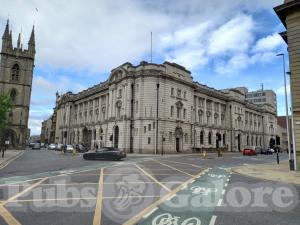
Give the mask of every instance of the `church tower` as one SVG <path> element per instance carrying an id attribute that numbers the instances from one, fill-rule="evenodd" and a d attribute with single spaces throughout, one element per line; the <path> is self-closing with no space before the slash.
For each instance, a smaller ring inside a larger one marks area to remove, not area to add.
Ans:
<path id="1" fill-rule="evenodd" d="M 12 40 L 12 32 L 9 28 L 9 22 L 8 20 L 2 37 L 2 46 L 0 56 L 0 94 L 9 94 L 13 102 L 13 107 L 8 116 L 8 128 L 6 134 L 7 138 L 10 142 L 10 148 L 23 148 L 28 134 L 29 136 L 28 121 L 32 86 L 35 52 L 35 32 L 33 27 L 28 44 L 28 48 L 24 50 L 21 38 L 21 34 L 19 34 L 16 47 L 13 47 Z"/>

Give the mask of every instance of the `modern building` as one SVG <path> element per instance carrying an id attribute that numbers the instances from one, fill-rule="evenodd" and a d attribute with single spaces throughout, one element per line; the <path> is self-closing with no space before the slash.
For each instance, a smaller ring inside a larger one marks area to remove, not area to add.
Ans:
<path id="1" fill-rule="evenodd" d="M 293 120 L 293 132 L 294 134 L 293 145 L 296 151 L 296 155 L 297 169 L 300 170 L 300 66 L 299 62 L 300 58 L 300 0 L 285 0 L 283 4 L 276 7 L 274 9 L 283 24 L 288 31 L 281 33 L 282 36 L 288 45 L 289 59 L 290 63 L 290 77 L 292 106 Z"/>
<path id="2" fill-rule="evenodd" d="M 28 44 L 28 49 L 23 49 L 23 46 L 21 42 L 21 37 L 20 33 L 17 42 L 17 47 L 13 47 L 12 40 L 12 33 L 9 28 L 9 22 L 8 20 L 2 38 L 2 43 L 0 65 L 0 94 L 9 94 L 13 102 L 13 107 L 8 116 L 8 128 L 6 134 L 6 139 L 10 141 L 10 148 L 24 148 L 26 140 L 28 136 L 28 122 L 30 102 L 32 86 L 32 81 L 34 65 L 35 51 L 35 40 L 34 27 L 33 29 Z"/>
<path id="3" fill-rule="evenodd" d="M 247 92 L 246 96 L 246 100 L 254 104 L 258 105 L 271 104 L 277 112 L 277 100 L 276 93 L 272 90 L 264 90 L 262 87 L 262 89 L 255 91 L 253 91 Z"/>
<path id="4" fill-rule="evenodd" d="M 175 63 L 166 62 L 159 64 L 143 62 L 136 66 L 126 63 L 112 70 L 107 81 L 103 82 L 76 94 L 69 92 L 65 94 L 56 96 L 56 106 L 54 110 L 52 125 L 52 131 L 55 131 L 55 143 L 84 143 L 92 148 L 96 145 L 101 146 L 116 146 L 129 152 L 142 153 L 160 153 L 165 152 L 172 153 L 188 151 L 194 148 L 210 149 L 217 148 L 225 148 L 231 151 L 241 151 L 246 145 L 268 146 L 270 141 L 275 140 L 277 125 L 276 111 L 270 104 L 256 105 L 246 101 L 246 95 L 238 89 L 217 90 L 193 81 L 190 71 Z"/>

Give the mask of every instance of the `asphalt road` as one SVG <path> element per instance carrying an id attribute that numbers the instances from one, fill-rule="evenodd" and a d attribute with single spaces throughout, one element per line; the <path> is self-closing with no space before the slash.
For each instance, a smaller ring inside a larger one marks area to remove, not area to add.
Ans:
<path id="1" fill-rule="evenodd" d="M 100 225 L 135 224 L 158 225 L 202 225 L 279 224 L 298 225 L 300 220 L 300 209 L 299 200 L 300 187 L 255 179 L 232 173 L 230 168 L 247 164 L 257 164 L 277 161 L 275 156 L 265 156 L 245 157 L 240 154 L 227 154 L 218 159 L 215 154 L 210 154 L 204 159 L 200 155 L 170 156 L 129 156 L 123 162 L 105 161 L 84 161 L 80 155 L 74 156 L 70 154 L 62 155 L 58 152 L 43 150 L 27 150 L 24 154 L 0 171 L 0 225 L 75 225 Z M 282 153 L 281 158 L 286 160 L 286 155 Z"/>

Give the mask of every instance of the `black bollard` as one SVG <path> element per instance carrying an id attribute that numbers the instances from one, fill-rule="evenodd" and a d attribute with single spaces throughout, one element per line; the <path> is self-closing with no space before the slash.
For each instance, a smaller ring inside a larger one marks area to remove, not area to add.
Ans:
<path id="1" fill-rule="evenodd" d="M 277 150 L 277 164 L 279 164 L 279 154 Z"/>

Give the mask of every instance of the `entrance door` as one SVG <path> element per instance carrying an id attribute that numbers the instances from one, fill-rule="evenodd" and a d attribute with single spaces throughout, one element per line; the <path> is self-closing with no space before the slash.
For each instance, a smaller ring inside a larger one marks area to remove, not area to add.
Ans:
<path id="1" fill-rule="evenodd" d="M 176 138 L 176 151 L 179 152 L 180 150 L 180 139 L 178 138 Z"/>
<path id="2" fill-rule="evenodd" d="M 238 136 L 238 149 L 239 153 L 241 151 L 241 147 L 240 144 L 241 146 L 240 134 Z"/>
<path id="3" fill-rule="evenodd" d="M 117 148 L 118 148 L 119 134 L 119 128 L 120 127 L 116 126 L 114 132 L 114 147 Z"/>

